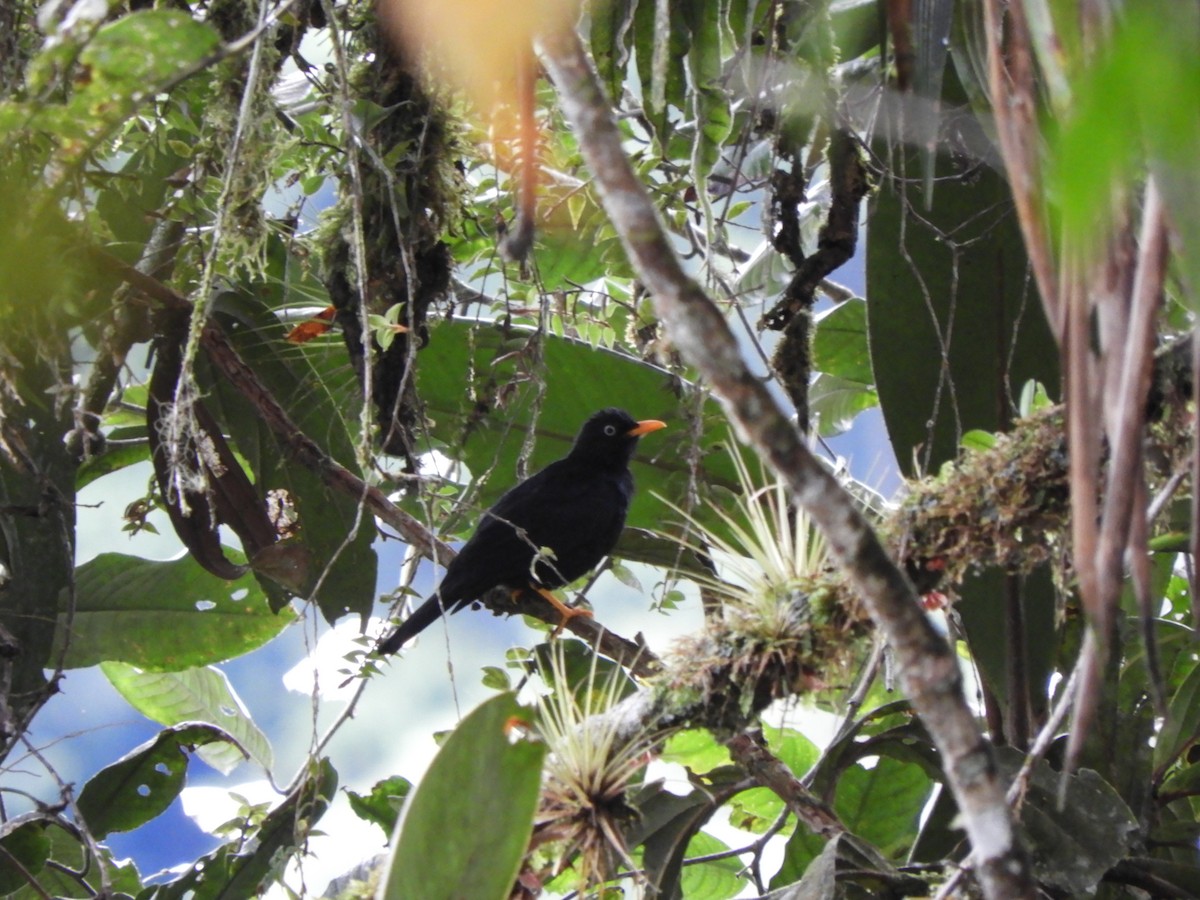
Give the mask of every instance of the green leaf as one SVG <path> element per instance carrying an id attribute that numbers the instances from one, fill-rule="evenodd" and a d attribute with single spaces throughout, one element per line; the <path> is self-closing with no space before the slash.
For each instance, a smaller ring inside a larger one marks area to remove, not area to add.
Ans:
<path id="1" fill-rule="evenodd" d="M 855 834 L 871 844 L 886 856 L 895 858 L 910 847 L 915 839 L 921 811 L 932 789 L 932 782 L 920 766 L 881 756 L 872 768 L 856 765 L 847 770 L 839 780 L 834 808 L 842 822 Z"/>
<path id="2" fill-rule="evenodd" d="M 1200 761 L 1183 767 L 1173 772 L 1163 783 L 1157 793 L 1160 798 L 1172 799 L 1176 794 L 1180 797 L 1200 795 Z"/>
<path id="3" fill-rule="evenodd" d="M 644 593 L 644 589 L 641 583 L 631 569 L 618 561 L 614 561 L 610 567 L 610 571 L 619 582 L 633 590 Z"/>
<path id="4" fill-rule="evenodd" d="M 607 90 L 610 98 L 616 100 L 621 97 L 625 75 L 625 67 L 629 60 L 629 34 L 633 21 L 633 13 L 637 6 L 637 0 L 599 0 L 590 6 L 591 27 L 589 33 L 591 53 L 601 79 Z"/>
<path id="5" fill-rule="evenodd" d="M 963 435 L 961 447 L 966 450 L 983 451 L 989 450 L 994 448 L 996 444 L 996 435 L 990 432 L 979 429 L 972 429 Z"/>
<path id="6" fill-rule="evenodd" d="M 1155 745 L 1153 759 L 1156 772 L 1162 773 L 1181 755 L 1186 748 L 1196 742 L 1200 733 L 1200 665 L 1193 665 L 1190 672 L 1170 700 L 1168 716 L 1160 731 Z"/>
<path id="7" fill-rule="evenodd" d="M 957 606 L 971 653 L 984 683 L 1003 708 L 1007 708 L 1011 691 L 1009 649 L 1013 644 L 1007 635 L 1011 617 L 1005 612 L 1008 603 L 1019 603 L 1024 630 L 1019 642 L 1024 649 L 1025 671 L 1031 697 L 1048 696 L 1048 683 L 1055 666 L 1055 657 L 1059 650 L 1056 626 L 1056 590 L 1049 567 L 1042 566 L 1025 576 L 1010 575 L 996 568 L 968 573 L 961 588 L 962 601 Z"/>
<path id="8" fill-rule="evenodd" d="M 187 753 L 195 747 L 229 739 L 229 735 L 214 726 L 201 723 L 190 723 L 165 730 L 156 737 L 100 771 L 87 782 L 78 796 L 76 804 L 92 835 L 98 839 L 114 831 L 131 831 L 163 813 L 171 804 L 184 786 L 188 762 Z"/>
<path id="9" fill-rule="evenodd" d="M 0 859 L 6 858 L 16 862 L 29 873 L 36 876 L 42 871 L 50 855 L 51 845 L 49 837 L 45 834 L 46 825 L 43 821 L 32 820 L 15 826 L 11 821 L 4 824 L 11 828 L 0 840 Z M 28 885 L 26 878 L 10 863 L 0 866 L 0 894 L 6 895 Z"/>
<path id="10" fill-rule="evenodd" d="M 655 132 L 655 137 L 665 153 L 672 134 L 669 119 L 669 108 L 673 107 L 678 111 L 685 107 L 688 89 L 684 66 L 678 61 L 685 60 L 690 49 L 690 34 L 684 23 L 681 3 L 668 3 L 668 27 L 665 34 L 657 26 L 655 15 L 657 2 L 638 2 L 634 18 L 634 38 L 635 56 L 647 118 Z M 654 69 L 655 45 L 667 40 L 665 71 Z"/>
<path id="11" fill-rule="evenodd" d="M 664 790 L 661 780 L 642 786 L 630 795 L 630 804 L 640 815 L 627 831 L 626 840 L 630 847 L 643 846 L 643 866 L 648 884 L 657 896 L 675 896 L 685 851 L 691 840 L 717 809 L 717 799 L 710 790 L 695 789 L 683 797 Z"/>
<path id="12" fill-rule="evenodd" d="M 99 896 L 106 877 L 114 899 L 135 896 L 141 891 L 142 880 L 135 865 L 129 860 L 114 862 L 111 851 L 99 844 L 99 856 L 94 856 L 75 829 L 69 830 L 55 821 L 37 818 L 22 825 L 11 819 L 4 824 L 17 826 L 0 841 L 0 846 L 11 852 L 35 878 L 37 889 L 30 887 L 24 876 L 5 864 L 0 864 L 0 890 L 7 900 L 44 900 L 46 896 L 67 898 Z"/>
<path id="13" fill-rule="evenodd" d="M 708 730 L 693 729 L 672 735 L 666 743 L 660 754 L 662 761 L 678 763 L 699 774 L 703 774 L 721 766 L 730 765 L 731 759 L 727 748 L 722 744 L 718 743 Z"/>
<path id="14" fill-rule="evenodd" d="M 76 473 L 75 485 L 77 490 L 106 475 L 138 463 L 151 460 L 148 442 L 140 441 L 135 443 L 124 444 L 114 447 L 110 446 L 102 453 L 90 457 L 82 463 Z"/>
<path id="15" fill-rule="evenodd" d="M 852 298 L 831 309 L 816 319 L 812 350 L 812 362 L 815 370 L 866 386 L 874 385 L 867 334 L 867 303 L 860 298 Z"/>
<path id="16" fill-rule="evenodd" d="M 300 429 L 337 463 L 355 468 L 356 450 L 352 440 L 359 428 L 355 413 L 362 400 L 342 342 L 310 342 L 299 349 L 285 340 L 285 329 L 274 313 L 278 306 L 329 302 L 325 291 L 307 266 L 293 256 L 283 241 L 274 236 L 268 243 L 268 269 L 264 282 L 221 297 L 219 308 L 235 348 Z M 303 595 L 316 601 L 324 617 L 331 623 L 347 613 L 367 615 L 374 605 L 378 560 L 372 546 L 375 532 L 368 517 L 361 517 L 357 498 L 330 489 L 318 474 L 297 463 L 263 421 L 258 409 L 224 379 L 213 377 L 207 381 L 209 407 L 232 436 L 238 452 L 249 462 L 255 483 L 265 490 L 285 490 L 297 517 L 299 543 L 308 561 Z M 270 595 L 276 608 L 286 602 L 286 596 Z"/>
<path id="17" fill-rule="evenodd" d="M 819 434 L 824 437 L 835 436 L 847 430 L 858 414 L 879 404 L 879 398 L 875 389 L 861 383 L 820 372 L 809 389 L 809 406 Z"/>
<path id="18" fill-rule="evenodd" d="M 574 192 L 567 195 L 568 202 L 558 203 L 543 201 L 546 211 L 539 220 L 537 239 L 534 250 L 539 276 L 546 290 L 574 290 L 575 285 L 589 283 L 606 276 L 631 277 L 632 273 L 622 247 L 604 210 L 590 194 Z"/>
<path id="19" fill-rule="evenodd" d="M 830 898 L 848 896 L 883 896 L 925 895 L 927 886 L 920 879 L 900 873 L 873 847 L 855 835 L 847 833 L 836 836 L 820 847 L 821 839 L 798 829 L 786 848 L 783 867 L 771 882 L 772 891 L 795 883 L 796 887 L 787 892 L 787 896 L 810 898 Z M 790 852 L 814 841 L 818 842 L 815 853 L 805 855 L 802 866 Z M 849 891 L 844 882 L 853 882 L 859 890 Z"/>
<path id="20" fill-rule="evenodd" d="M 866 259 L 868 326 L 873 373 L 887 430 L 904 475 L 937 471 L 942 463 L 955 457 L 963 436 L 968 430 L 1004 431 L 1015 414 L 1015 399 L 1026 380 L 1037 379 L 1054 393 L 1059 382 L 1057 348 L 1028 275 L 1028 262 L 1007 183 L 995 170 L 977 162 L 966 172 L 961 161 L 942 154 L 937 160 L 937 187 L 932 209 L 917 216 L 911 210 L 919 203 L 915 188 L 887 182 L 880 188 L 868 226 Z M 987 143 L 976 121 L 959 117 L 959 125 L 969 135 L 964 141 Z M 910 153 L 898 173 L 914 177 L 920 165 Z"/>
<path id="21" fill-rule="evenodd" d="M 1067 805 L 1060 811 L 1057 800 L 1062 774 L 1041 761 L 1034 768 L 1019 816 L 1020 829 L 1034 856 L 1034 873 L 1038 880 L 1074 895 L 1089 895 L 1109 869 L 1124 857 L 1136 839 L 1139 825 L 1136 818 L 1115 789 L 1092 770 L 1084 769 L 1068 779 Z M 1012 748 L 997 747 L 997 757 L 1002 771 L 1011 777 L 1022 763 L 1022 755 Z"/>
<path id="22" fill-rule="evenodd" d="M 507 671 L 502 668 L 495 666 L 486 666 L 482 668 L 483 675 L 481 682 L 484 686 L 496 690 L 504 691 L 512 689 Z"/>
<path id="23" fill-rule="evenodd" d="M 721 150 L 732 129 L 732 113 L 729 98 L 723 85 L 724 77 L 722 61 L 721 21 L 724 10 L 723 4 L 702 0 L 687 0 L 676 5 L 681 6 L 685 25 L 690 35 L 690 48 L 686 60 L 692 88 L 691 95 L 695 125 L 691 158 L 691 176 L 697 185 L 705 185 L 711 172 L 721 156 Z M 698 199 L 706 212 L 706 220 L 711 221 L 707 189 L 697 190 Z"/>
<path id="24" fill-rule="evenodd" d="M 65 661 L 67 668 L 85 667 L 104 661 L 121 661 L 149 671 L 179 671 L 239 656 L 266 643 L 291 622 L 295 615 L 288 610 L 276 615 L 269 610 L 262 592 L 251 575 L 229 582 L 205 572 L 190 556 L 164 563 L 115 553 L 106 553 L 76 569 L 76 603 Z M 60 607 L 53 659 L 67 640 L 68 613 Z"/>
<path id="25" fill-rule="evenodd" d="M 1174 887 L 1179 892 L 1171 896 L 1185 897 L 1189 896 L 1200 897 L 1200 866 L 1162 859 L 1145 857 L 1127 857 L 1123 862 L 1123 866 L 1130 871 L 1144 873 L 1152 878 L 1158 883 Z"/>
<path id="26" fill-rule="evenodd" d="M 200 748 L 198 755 L 209 765 L 226 775 L 248 757 L 269 772 L 273 765 L 272 748 L 267 738 L 250 717 L 224 672 L 211 666 L 174 672 L 145 672 L 121 662 L 103 662 L 100 669 L 121 695 L 139 712 L 162 725 L 173 726 L 185 722 L 204 722 L 220 728 L 236 740 L 238 744 L 220 743 L 208 744 Z"/>
<path id="27" fill-rule="evenodd" d="M 816 870 L 812 863 L 823 853 L 830 841 L 804 827 L 797 827 L 788 839 L 783 848 L 783 860 L 780 868 L 770 881 L 770 889 L 775 890 L 797 882 L 811 871 L 816 878 Z M 833 896 L 830 894 L 815 894 L 812 896 Z"/>
<path id="28" fill-rule="evenodd" d="M 385 900 L 455 900 L 461 898 L 504 900 L 510 892 L 528 843 L 539 793 L 544 745 L 509 735 L 508 726 L 510 719 L 527 715 L 510 692 L 485 701 L 461 722 L 439 751 L 406 807 L 397 828 L 381 897 Z"/>
<path id="29" fill-rule="evenodd" d="M 736 896 L 744 885 L 744 874 L 745 864 L 736 856 L 730 856 L 723 859 L 694 864 L 684 863 L 679 882 L 682 896 L 692 900 L 727 900 Z M 690 858 L 713 855 L 730 849 L 725 843 L 702 831 L 694 835 L 688 845 L 685 857 Z"/>
<path id="30" fill-rule="evenodd" d="M 661 529 L 665 510 L 653 493 L 682 502 L 689 484 L 688 458 L 693 452 L 691 429 L 696 407 L 675 376 L 635 358 L 566 338 L 538 337 L 527 330 L 452 321 L 430 328 L 430 343 L 420 354 L 416 379 L 430 422 L 432 436 L 444 445 L 442 452 L 462 460 L 473 474 L 493 473 L 481 491 L 480 504 L 490 504 L 516 481 L 519 457 L 530 434 L 537 439 L 526 468 L 530 473 L 567 454 L 582 423 L 593 412 L 612 405 L 625 408 L 637 419 L 656 418 L 668 422 L 668 429 L 648 436 L 640 442 L 632 467 L 638 487 L 628 515 L 628 526 Z M 705 486 L 737 486 L 728 454 L 706 452 L 703 457 Z M 728 438 L 725 422 L 715 404 L 705 404 L 700 449 L 707 451 Z M 530 375 L 545 379 L 544 394 Z M 536 409 L 536 424 L 529 423 Z"/>
<path id="31" fill-rule="evenodd" d="M 134 103 L 213 51 L 219 42 L 216 30 L 186 13 L 175 10 L 141 10 L 120 17 L 102 26 L 80 51 L 78 60 L 83 76 L 78 79 L 79 85 L 65 106 L 51 105 L 40 107 L 36 121 L 39 126 L 65 137 L 84 138 L 119 122 L 128 115 Z M 44 70 L 54 65 L 51 53 L 34 62 Z"/>
<path id="32" fill-rule="evenodd" d="M 637 685 L 622 666 L 596 653 L 590 646 L 579 640 L 557 639 L 553 642 L 542 643 L 532 649 L 529 671 L 536 671 L 552 688 L 569 690 L 583 704 L 582 690 L 593 692 L 594 708 L 604 708 L 604 704 L 599 702 L 606 694 L 620 700 L 637 690 Z"/>
<path id="33" fill-rule="evenodd" d="M 181 11 L 160 9 L 134 12 L 103 26 L 80 53 L 80 62 L 91 69 L 92 83 L 101 78 L 113 85 L 125 86 L 130 93 L 152 88 L 175 74 L 184 67 L 202 59 L 216 48 L 220 38 L 212 27 Z"/>
<path id="34" fill-rule="evenodd" d="M 368 795 L 362 795 L 350 790 L 345 791 L 352 809 L 362 820 L 379 825 L 389 839 L 394 833 L 400 809 L 411 790 L 412 786 L 408 780 L 400 776 L 394 776 L 376 782 Z"/>
<path id="35" fill-rule="evenodd" d="M 1185 250 L 1179 256 L 1192 273 L 1200 272 L 1195 260 L 1189 260 L 1200 236 L 1200 180 L 1196 179 L 1194 162 L 1200 150 L 1200 66 L 1191 39 L 1200 23 L 1195 4 L 1147 1 L 1133 6 L 1114 28 L 1110 45 L 1094 55 L 1093 64 L 1080 73 L 1074 88 L 1074 102 L 1053 137 L 1048 179 L 1051 192 L 1060 204 L 1064 231 L 1075 238 L 1075 246 L 1085 246 L 1101 235 L 1111 218 L 1113 185 L 1130 182 L 1130 172 L 1140 171 L 1147 156 L 1160 176 L 1175 219 L 1182 221 Z"/>

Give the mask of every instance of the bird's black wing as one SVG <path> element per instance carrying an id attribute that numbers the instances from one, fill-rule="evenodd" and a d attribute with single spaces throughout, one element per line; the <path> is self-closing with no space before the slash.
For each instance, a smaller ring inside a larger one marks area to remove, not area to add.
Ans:
<path id="1" fill-rule="evenodd" d="M 600 473 L 566 459 L 557 461 L 507 492 L 483 515 L 474 533 L 451 563 L 436 592 L 378 646 L 379 653 L 394 652 L 444 613 L 460 609 L 500 584 L 514 589 L 531 582 L 531 567 L 541 548 L 551 548 L 553 559 L 539 560 L 535 569 L 540 585 L 554 589 L 577 579 L 597 565 L 618 540 L 633 491 L 633 476 L 627 471 Z"/>
<path id="2" fill-rule="evenodd" d="M 595 566 L 612 548 L 621 532 L 632 491 L 632 477 L 626 472 L 601 475 L 561 459 L 506 493 L 483 517 L 475 533 L 461 551 L 443 583 L 443 597 L 464 604 L 498 583 L 517 588 L 530 582 L 530 567 L 541 548 L 553 550 L 554 558 L 539 561 L 536 569 L 541 584 L 553 588 L 574 580 Z"/>

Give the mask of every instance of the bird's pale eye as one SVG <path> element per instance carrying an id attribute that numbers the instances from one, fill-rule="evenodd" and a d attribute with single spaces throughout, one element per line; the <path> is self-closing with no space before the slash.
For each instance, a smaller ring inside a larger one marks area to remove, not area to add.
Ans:
<path id="1" fill-rule="evenodd" d="M 605 426 L 603 430 L 605 435 L 610 437 L 616 435 L 617 431 L 616 427 L 610 424 Z"/>

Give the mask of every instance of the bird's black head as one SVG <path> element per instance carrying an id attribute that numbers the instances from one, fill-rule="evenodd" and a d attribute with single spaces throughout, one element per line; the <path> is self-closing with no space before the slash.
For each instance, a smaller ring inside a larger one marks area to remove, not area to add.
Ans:
<path id="1" fill-rule="evenodd" d="M 607 468 L 622 469 L 628 465 L 640 436 L 667 426 L 659 420 L 637 421 L 622 409 L 610 408 L 596 413 L 586 421 L 575 440 L 570 457 Z"/>

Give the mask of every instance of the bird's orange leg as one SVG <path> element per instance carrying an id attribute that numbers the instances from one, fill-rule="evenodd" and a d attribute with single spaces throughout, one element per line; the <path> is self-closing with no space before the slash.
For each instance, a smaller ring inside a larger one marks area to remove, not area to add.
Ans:
<path id="1" fill-rule="evenodd" d="M 562 602 L 548 590 L 534 585 L 529 586 L 558 610 L 562 616 L 562 620 L 552 633 L 551 637 L 556 637 L 563 629 L 569 620 L 576 617 L 592 617 L 593 613 L 587 609 L 569 607 Z"/>

